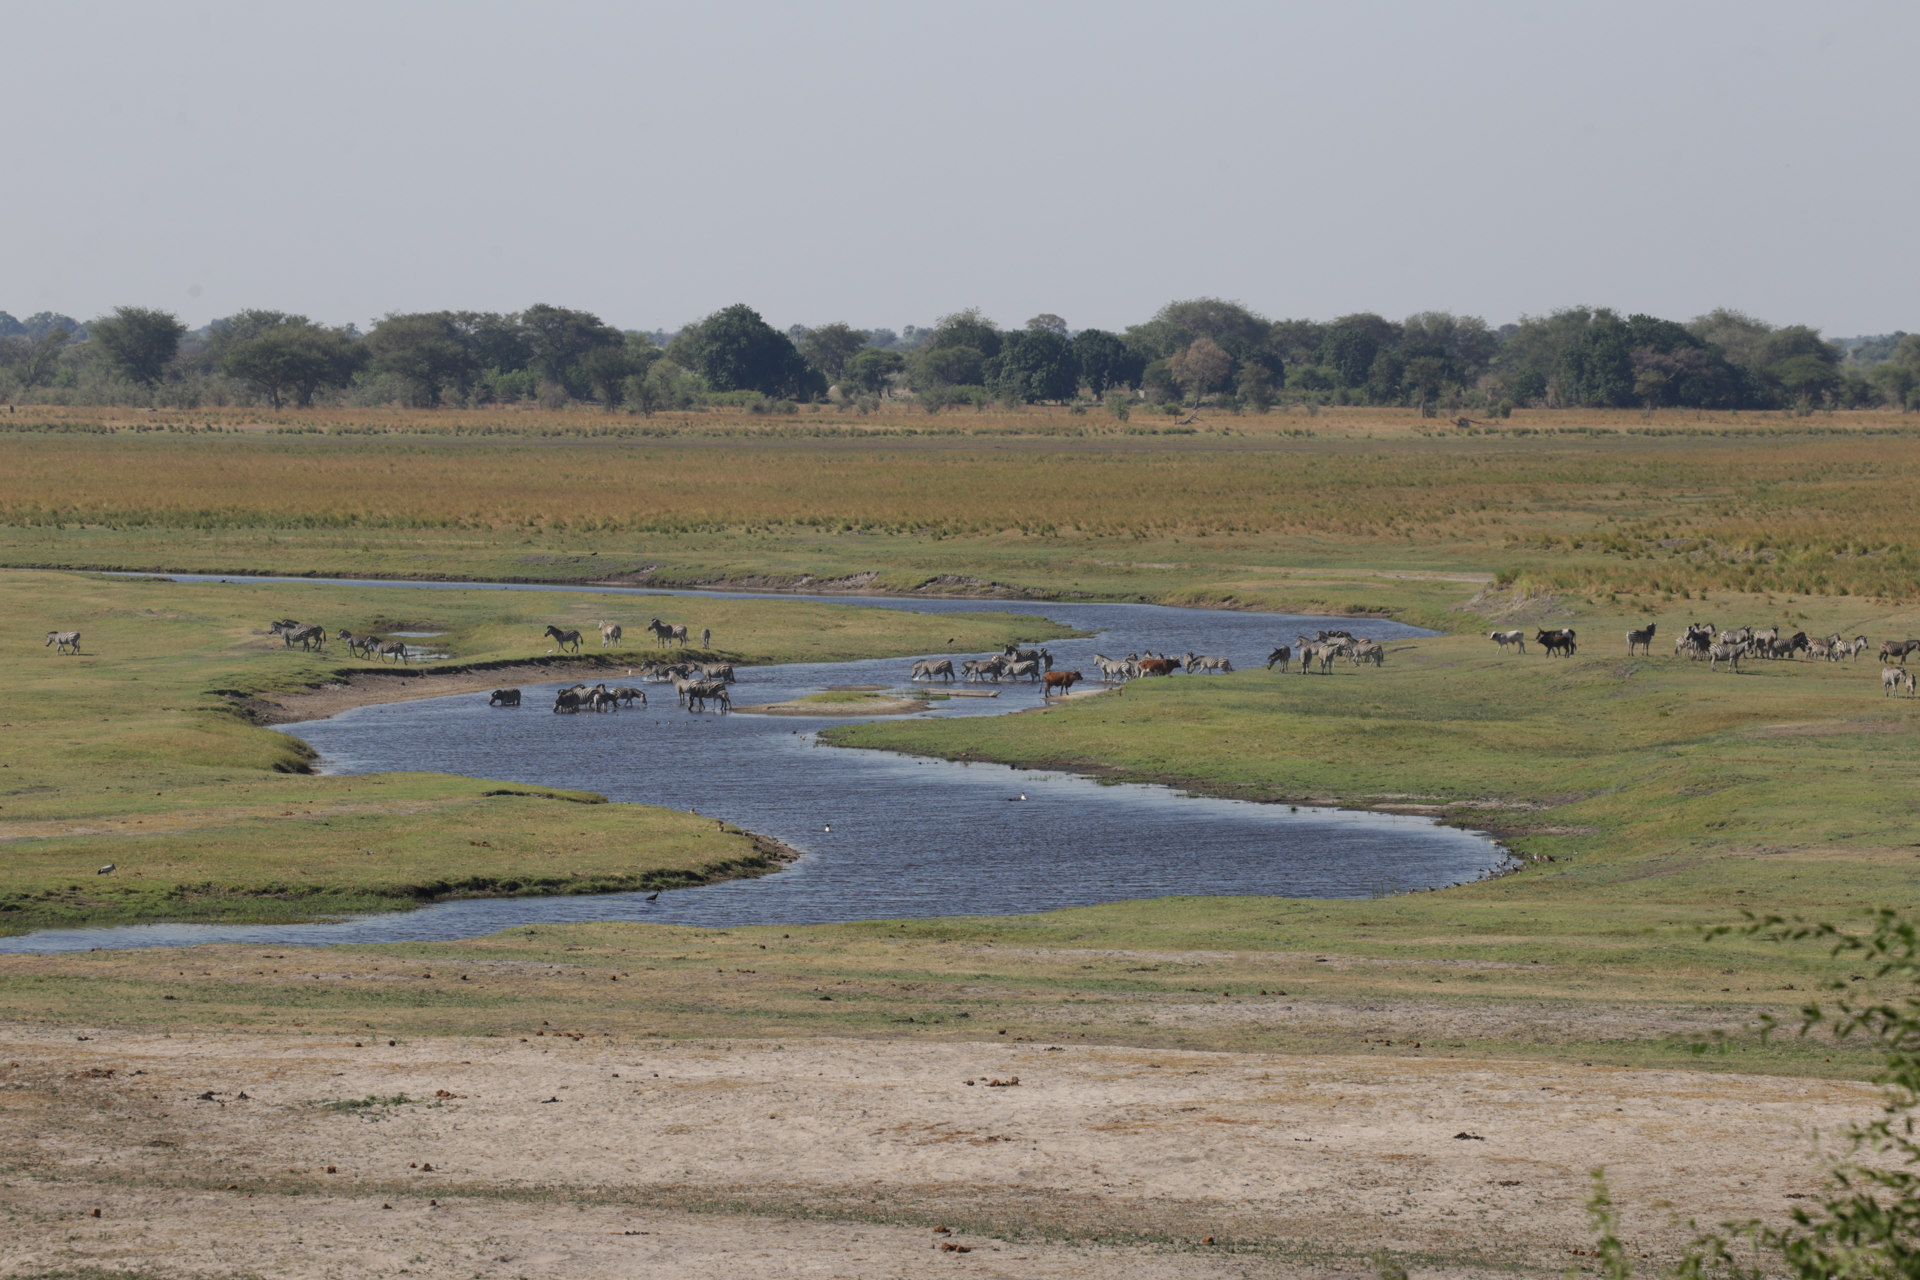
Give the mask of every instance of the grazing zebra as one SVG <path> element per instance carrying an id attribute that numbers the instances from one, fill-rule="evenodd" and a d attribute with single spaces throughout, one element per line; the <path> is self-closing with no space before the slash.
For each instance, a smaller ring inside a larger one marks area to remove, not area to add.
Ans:
<path id="1" fill-rule="evenodd" d="M 377 642 L 374 646 L 374 652 L 383 658 L 390 656 L 394 657 L 397 662 L 410 662 L 408 648 L 402 640 L 390 639 Z"/>
<path id="2" fill-rule="evenodd" d="M 1650 656 L 1650 645 L 1657 628 L 1657 623 L 1649 623 L 1646 628 L 1639 630 L 1630 629 L 1627 633 L 1627 638 L 1630 657 L 1637 645 L 1642 651 L 1644 656 Z"/>
<path id="3" fill-rule="evenodd" d="M 516 707 L 521 705 L 521 691 L 517 688 L 494 689 L 489 699 L 489 706 Z"/>
<path id="4" fill-rule="evenodd" d="M 658 644 L 665 647 L 675 643 L 684 645 L 688 638 L 688 628 L 685 624 L 673 625 L 666 624 L 656 617 L 650 620 L 646 627 L 655 635 Z"/>
<path id="5" fill-rule="evenodd" d="M 701 646 L 703 651 L 711 649 L 711 630 L 708 628 L 703 628 L 701 635 Z"/>
<path id="6" fill-rule="evenodd" d="M 602 647 L 608 647 L 618 643 L 622 637 L 622 627 L 618 624 L 611 624 L 603 621 L 597 623 L 602 639 Z"/>
<path id="7" fill-rule="evenodd" d="M 80 651 L 81 633 L 77 631 L 47 632 L 46 642 L 42 647 L 55 646 L 57 654 L 70 651 L 77 655 Z"/>
<path id="8" fill-rule="evenodd" d="M 1504 653 L 1509 645 L 1517 646 L 1521 654 L 1525 654 L 1525 638 L 1522 630 L 1516 630 L 1494 631 L 1489 633 L 1489 638 L 1498 644 L 1500 651 Z"/>
<path id="9" fill-rule="evenodd" d="M 303 649 L 317 647 L 324 648 L 325 635 L 323 626 L 316 624 L 301 624 L 292 620 L 277 622 L 270 627 L 270 633 L 281 635 L 285 646 L 290 648 L 295 642 L 300 643 Z"/>
<path id="10" fill-rule="evenodd" d="M 911 669 L 910 680 L 915 681 L 925 678 L 930 681 L 937 677 L 943 677 L 949 682 L 954 679 L 955 671 L 951 659 L 944 658 L 936 660 L 929 659 L 914 661 Z"/>
<path id="11" fill-rule="evenodd" d="M 1384 665 L 1384 645 L 1362 638 L 1349 647 L 1348 653 L 1353 665 L 1358 666 L 1364 663 L 1371 663 L 1378 668 Z"/>
<path id="12" fill-rule="evenodd" d="M 555 640 L 558 647 L 577 652 L 581 643 L 581 632 L 577 630 L 562 630 L 551 624 L 544 629 L 543 636 L 551 637 Z"/>

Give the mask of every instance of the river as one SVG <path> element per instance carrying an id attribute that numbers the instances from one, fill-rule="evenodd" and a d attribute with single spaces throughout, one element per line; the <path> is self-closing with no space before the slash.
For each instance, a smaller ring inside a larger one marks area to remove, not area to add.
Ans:
<path id="1" fill-rule="evenodd" d="M 625 919 L 706 927 L 1030 912 L 1115 901 L 1181 895 L 1360 897 L 1444 886 L 1484 876 L 1507 858 L 1489 837 L 1415 817 L 1214 799 L 1151 785 L 1106 785 L 1082 776 L 822 746 L 815 732 L 847 720 L 687 713 L 676 706 L 671 685 L 651 688 L 652 706 L 605 715 L 555 716 L 548 711 L 556 685 L 526 686 L 522 708 L 498 709 L 472 694 L 369 706 L 285 728 L 316 747 L 329 774 L 424 770 L 598 791 L 613 799 L 696 811 L 784 841 L 804 854 L 795 865 L 768 876 L 664 893 L 652 904 L 639 894 L 465 900 L 339 921 L 289 925 L 166 924 L 44 931 L 0 941 L 0 952 L 226 942 L 295 945 L 453 939 L 529 923 Z M 1092 652 L 1189 651 L 1228 656 L 1243 675 L 1176 679 L 1318 680 L 1260 670 L 1271 647 L 1322 627 L 1343 625 L 1391 644 L 1430 633 L 1399 624 L 1139 605 L 867 597 L 780 597 L 929 612 L 1002 611 L 1046 617 L 1096 636 L 1048 642 L 1061 667 L 1094 671 Z M 734 695 L 737 704 L 774 702 L 840 685 L 905 686 L 908 658 L 742 668 Z M 1039 704 L 1032 685 L 1008 685 L 994 698 L 956 698 L 931 703 L 931 717 L 1006 714 Z M 607 588 L 609 594 L 730 595 Z M 678 611 L 697 625 L 697 604 Z"/>

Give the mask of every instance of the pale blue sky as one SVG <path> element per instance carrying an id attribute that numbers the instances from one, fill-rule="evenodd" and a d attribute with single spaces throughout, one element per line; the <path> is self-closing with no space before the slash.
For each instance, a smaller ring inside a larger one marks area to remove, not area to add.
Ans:
<path id="1" fill-rule="evenodd" d="M 1579 302 L 1685 318 L 1721 304 L 1843 335 L 1920 328 L 1919 167 L 1914 162 L 1920 3 L 1661 3 L 894 3 L 9 3 L 5 193 L 0 199 L 0 310 L 92 316 L 123 302 L 171 308 L 193 325 L 247 306 L 365 324 L 386 310 L 517 309 L 537 301 L 589 309 L 626 328 L 670 327 L 741 300 L 778 325 L 838 321 L 898 328 L 972 305 L 1007 326 L 1053 311 L 1077 328 L 1138 322 L 1167 300 L 1213 293 L 1279 317 L 1448 309 L 1501 322 Z"/>

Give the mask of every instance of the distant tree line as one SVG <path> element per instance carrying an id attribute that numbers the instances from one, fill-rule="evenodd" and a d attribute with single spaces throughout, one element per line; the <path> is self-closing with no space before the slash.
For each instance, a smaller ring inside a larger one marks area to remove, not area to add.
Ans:
<path id="1" fill-rule="evenodd" d="M 778 331 L 744 303 L 723 308 L 674 332 L 622 331 L 590 313 L 540 303 L 516 313 L 453 311 L 388 314 L 365 332 L 278 311 L 244 310 L 191 333 L 171 312 L 128 306 L 84 324 L 50 311 L 20 321 L 0 311 L 0 393 L 14 399 L 117 403 L 403 404 L 416 407 L 533 403 L 555 408 L 577 403 L 641 413 L 724 404 L 775 413 L 830 399 L 868 411 L 887 398 L 909 397 L 931 413 L 950 406 L 1049 402 L 1103 406 L 1121 418 L 1142 407 L 1182 413 L 1200 405 L 1260 413 L 1280 402 L 1411 406 L 1428 415 L 1469 411 L 1505 415 L 1517 407 L 1575 407 L 1811 410 L 1883 406 L 1920 410 L 1920 335 L 1895 334 L 1833 342 L 1806 325 L 1775 326 L 1724 308 L 1684 322 L 1577 306 L 1493 329 L 1479 317 L 1425 311 L 1396 322 L 1368 312 L 1328 320 L 1270 320 L 1233 301 L 1200 298 L 1168 303 L 1149 320 L 1117 331 L 1078 330 L 1051 312 L 1004 329 L 976 310 L 955 311 L 928 328 L 860 329 L 841 322 Z"/>

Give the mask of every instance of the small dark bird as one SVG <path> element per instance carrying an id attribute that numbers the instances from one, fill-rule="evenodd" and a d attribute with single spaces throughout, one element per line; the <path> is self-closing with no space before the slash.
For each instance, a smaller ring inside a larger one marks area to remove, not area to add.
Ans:
<path id="1" fill-rule="evenodd" d="M 644 900 L 650 903 L 657 901 L 660 895 L 659 891 L 657 891 L 647 896 Z"/>
<path id="2" fill-rule="evenodd" d="M 96 874 L 103 875 L 113 872 L 116 868 L 116 864 L 110 863 L 99 868 Z"/>

